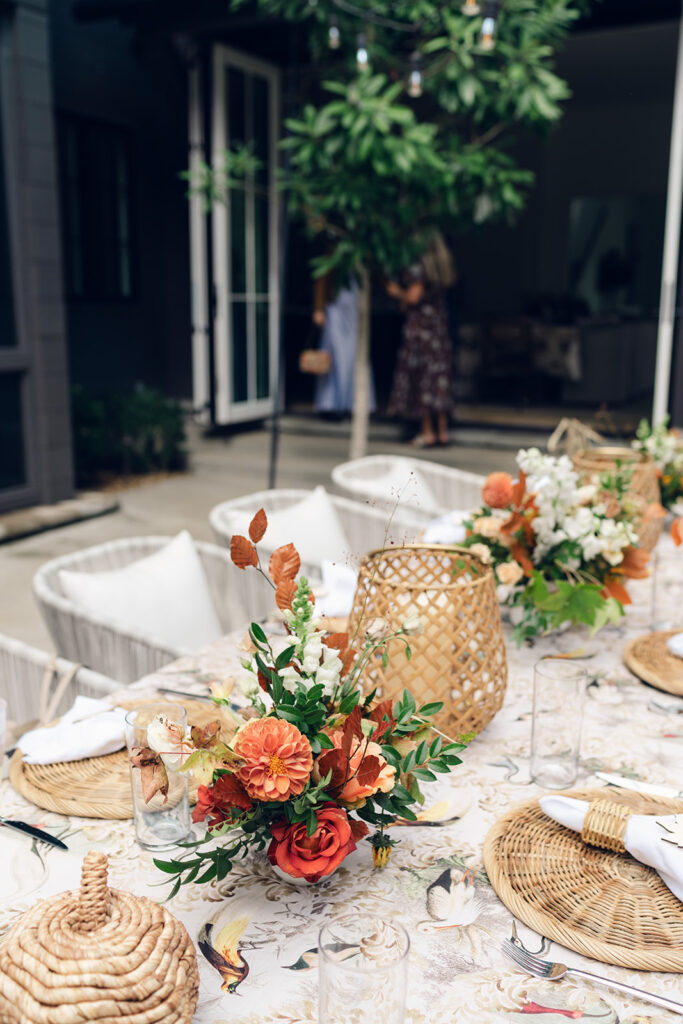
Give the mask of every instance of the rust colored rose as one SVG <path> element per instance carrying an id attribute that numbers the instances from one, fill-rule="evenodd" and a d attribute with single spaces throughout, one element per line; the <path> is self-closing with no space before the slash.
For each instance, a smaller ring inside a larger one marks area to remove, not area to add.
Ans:
<path id="1" fill-rule="evenodd" d="M 513 482 L 511 476 L 505 472 L 494 472 L 488 476 L 482 488 L 482 497 L 485 504 L 492 508 L 506 508 L 511 504 L 513 497 Z"/>
<path id="2" fill-rule="evenodd" d="M 270 862 L 292 877 L 305 879 L 310 882 L 315 882 L 333 872 L 350 852 L 356 849 L 356 842 L 346 811 L 332 803 L 326 803 L 316 811 L 318 826 L 312 835 L 308 836 L 305 822 L 289 824 L 285 821 L 277 822 L 271 825 L 272 840 L 267 852 Z"/>

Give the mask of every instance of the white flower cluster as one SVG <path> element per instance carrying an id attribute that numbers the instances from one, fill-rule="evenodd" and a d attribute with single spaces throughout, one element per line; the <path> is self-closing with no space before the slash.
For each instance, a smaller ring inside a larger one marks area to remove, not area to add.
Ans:
<path id="1" fill-rule="evenodd" d="M 637 450 L 647 452 L 652 458 L 657 468 L 663 471 L 670 468 L 683 469 L 683 444 L 680 436 L 673 431 L 668 429 L 666 420 L 653 428 L 647 437 L 645 431 L 639 428 L 639 439 L 632 441 L 632 447 Z"/>
<path id="2" fill-rule="evenodd" d="M 557 457 L 543 454 L 536 447 L 518 452 L 517 461 L 520 468 L 527 476 L 527 491 L 534 493 L 538 514 L 531 523 L 536 536 L 533 558 L 535 564 L 540 564 L 551 549 L 567 540 L 579 543 L 584 561 L 590 561 L 602 555 L 610 565 L 615 566 L 622 561 L 625 547 L 636 543 L 636 535 L 631 525 L 606 517 L 604 505 L 589 505 L 597 490 L 593 485 L 581 486 L 570 459 L 565 455 Z M 577 559 L 569 568 L 578 568 L 581 561 Z"/>

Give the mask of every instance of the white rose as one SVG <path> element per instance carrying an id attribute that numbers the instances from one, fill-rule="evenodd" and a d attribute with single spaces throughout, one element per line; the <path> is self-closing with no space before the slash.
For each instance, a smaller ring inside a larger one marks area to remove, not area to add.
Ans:
<path id="1" fill-rule="evenodd" d="M 193 752 L 194 748 L 190 741 L 189 732 L 185 727 L 159 714 L 147 726 L 147 739 L 149 747 L 159 754 L 165 766 L 171 771 L 178 771 L 182 766 L 189 755 Z"/>
<path id="2" fill-rule="evenodd" d="M 480 543 L 476 543 L 469 546 L 469 551 L 487 565 L 491 560 L 491 550 L 485 545 Z"/>
<path id="3" fill-rule="evenodd" d="M 411 615 L 402 622 L 402 629 L 405 635 L 412 636 L 418 635 L 424 631 L 424 621 L 420 615 Z"/>
<path id="4" fill-rule="evenodd" d="M 372 640 L 376 640 L 380 639 L 386 635 L 388 631 L 388 625 L 385 619 L 377 617 L 371 620 L 366 629 L 365 632 L 367 639 Z"/>
<path id="5" fill-rule="evenodd" d="M 597 493 L 597 487 L 593 484 L 588 484 L 579 487 L 576 493 L 576 500 L 579 505 L 586 505 L 590 503 Z"/>
<path id="6" fill-rule="evenodd" d="M 489 539 L 496 539 L 500 534 L 503 523 L 501 519 L 493 516 L 484 516 L 475 520 L 473 526 L 474 532 L 480 534 Z"/>
<path id="7" fill-rule="evenodd" d="M 496 573 L 501 583 L 507 586 L 513 586 L 523 578 L 524 574 L 522 567 L 515 561 L 511 561 L 500 564 L 496 569 Z"/>

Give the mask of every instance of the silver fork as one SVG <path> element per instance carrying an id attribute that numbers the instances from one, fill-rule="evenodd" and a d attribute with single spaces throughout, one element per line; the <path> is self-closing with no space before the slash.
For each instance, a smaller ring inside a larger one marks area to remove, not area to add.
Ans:
<path id="1" fill-rule="evenodd" d="M 561 963 L 544 960 L 530 954 L 510 940 L 505 939 L 501 948 L 503 953 L 530 974 L 553 981 L 559 980 L 566 975 L 577 977 L 620 991 L 677 1014 L 683 1016 L 683 1004 L 639 989 L 621 982 L 598 976 L 588 972 L 573 968 Z"/>

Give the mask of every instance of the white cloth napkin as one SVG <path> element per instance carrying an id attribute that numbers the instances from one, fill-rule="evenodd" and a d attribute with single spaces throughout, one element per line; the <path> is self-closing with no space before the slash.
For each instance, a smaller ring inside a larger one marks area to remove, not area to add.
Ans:
<path id="1" fill-rule="evenodd" d="M 670 834 L 656 822 L 662 821 L 670 827 L 674 824 L 675 815 L 632 815 L 628 820 L 623 841 L 627 851 L 636 859 L 654 869 L 677 898 L 683 902 L 683 849 L 669 842 L 665 842 L 662 838 Z M 539 803 L 543 812 L 559 823 L 577 832 L 581 832 L 585 816 L 589 807 L 589 802 L 562 796 L 548 795 L 540 798 Z"/>
<path id="2" fill-rule="evenodd" d="M 29 764 L 49 764 L 105 755 L 121 749 L 125 744 L 125 709 L 113 707 L 105 701 L 78 696 L 70 710 L 53 727 L 41 727 L 24 734 L 17 744 L 24 756 L 24 761 Z"/>
<path id="3" fill-rule="evenodd" d="M 667 642 L 667 646 L 670 653 L 680 658 L 683 658 L 683 632 L 671 636 Z"/>
<path id="4" fill-rule="evenodd" d="M 471 512 L 455 510 L 447 513 L 431 521 L 425 528 L 422 539 L 424 543 L 435 544 L 461 544 L 466 538 L 466 529 L 463 524 L 463 520 L 471 517 Z"/>
<path id="5" fill-rule="evenodd" d="M 322 562 L 322 586 L 315 590 L 316 600 L 315 609 L 316 615 L 325 616 L 329 618 L 344 617 L 350 615 L 357 583 L 357 573 L 355 569 L 337 562 L 326 561 Z"/>

